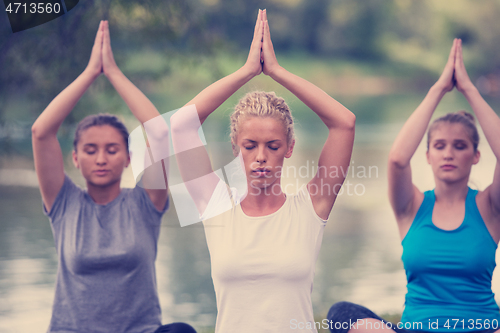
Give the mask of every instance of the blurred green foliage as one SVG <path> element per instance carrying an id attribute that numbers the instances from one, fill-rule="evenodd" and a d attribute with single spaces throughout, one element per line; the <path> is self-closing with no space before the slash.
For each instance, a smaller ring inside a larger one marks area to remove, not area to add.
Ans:
<path id="1" fill-rule="evenodd" d="M 13 120 L 31 123 L 56 94 L 76 78 L 86 66 L 99 20 L 107 18 L 110 22 L 113 48 L 117 62 L 125 72 L 141 89 L 161 97 L 163 88 L 168 88 L 167 80 L 176 80 L 171 97 L 183 103 L 178 92 L 179 87 L 198 89 L 198 76 L 189 70 L 201 71 L 206 84 L 227 74 L 224 64 L 216 58 L 237 55 L 242 64 L 252 36 L 254 23 L 258 8 L 267 8 L 273 40 L 277 53 L 304 59 L 322 59 L 322 63 L 339 63 L 348 67 L 351 62 L 365 71 L 356 75 L 372 75 L 373 68 L 383 68 L 385 72 L 376 71 L 378 76 L 395 77 L 415 73 L 415 84 L 406 86 L 409 90 L 425 86 L 437 77 L 445 61 L 453 37 L 462 37 L 468 69 L 475 77 L 497 72 L 500 68 L 499 35 L 500 0 L 471 1 L 467 0 L 267 0 L 148 0 L 142 1 L 120 0 L 82 0 L 72 11 L 58 19 L 28 30 L 13 34 L 6 20 L 0 24 L 0 125 Z M 100 78 L 68 119 L 68 123 L 74 123 L 85 114 L 119 108 L 120 98 L 106 98 L 101 92 L 110 92 L 112 87 Z M 163 96 L 170 95 L 164 90 Z"/>

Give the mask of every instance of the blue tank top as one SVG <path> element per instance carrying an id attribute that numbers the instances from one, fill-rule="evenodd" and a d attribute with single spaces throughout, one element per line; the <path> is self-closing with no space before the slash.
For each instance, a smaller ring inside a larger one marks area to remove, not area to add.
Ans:
<path id="1" fill-rule="evenodd" d="M 431 220 L 435 201 L 434 191 L 424 192 L 424 199 L 406 236 L 402 241 L 403 249 L 402 259 L 407 277 L 407 291 L 402 323 L 410 323 L 413 330 L 439 332 L 466 332 L 490 328 L 500 328 L 500 313 L 491 288 L 492 273 L 495 267 L 495 254 L 497 245 L 491 236 L 478 210 L 475 199 L 477 191 L 469 188 L 465 203 L 465 216 L 461 225 L 453 230 L 444 230 L 435 226 Z M 491 327 L 486 327 L 486 322 Z"/>

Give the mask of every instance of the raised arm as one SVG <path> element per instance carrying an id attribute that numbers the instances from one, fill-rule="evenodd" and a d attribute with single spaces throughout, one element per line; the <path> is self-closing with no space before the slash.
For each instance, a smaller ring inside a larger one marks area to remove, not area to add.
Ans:
<path id="1" fill-rule="evenodd" d="M 168 196 L 168 187 L 166 175 L 168 171 L 168 163 L 164 163 L 163 158 L 168 157 L 169 143 L 168 137 L 169 133 L 168 127 L 166 123 L 150 100 L 123 74 L 116 64 L 111 47 L 108 21 L 103 21 L 103 42 L 102 55 L 103 71 L 105 75 L 125 102 L 132 113 L 137 119 L 146 129 L 148 147 L 152 149 L 153 157 L 158 156 L 161 162 L 157 162 L 145 170 L 142 178 L 142 182 L 147 193 L 153 203 L 158 210 L 162 210 L 166 203 Z"/>
<path id="2" fill-rule="evenodd" d="M 423 194 L 413 185 L 411 173 L 410 161 L 423 137 L 426 131 L 432 115 L 443 96 L 454 88 L 454 71 L 455 55 L 458 43 L 458 39 L 455 39 L 451 48 L 448 60 L 440 77 L 436 83 L 432 86 L 422 102 L 412 114 L 406 122 L 396 138 L 389 153 L 388 169 L 389 191 L 389 198 L 397 219 L 400 229 L 401 235 L 405 234 L 411 223 L 411 217 L 415 214 L 420 202 L 423 200 Z"/>
<path id="3" fill-rule="evenodd" d="M 206 118 L 234 93 L 251 79 L 262 72 L 262 67 L 260 59 L 262 41 L 262 10 L 259 11 L 253 38 L 248 57 L 245 65 L 233 73 L 217 81 L 206 88 L 171 117 L 172 137 L 174 150 L 181 175 L 186 186 L 200 213 L 203 213 L 219 180 L 213 171 L 209 157 L 198 134 L 199 128 Z"/>
<path id="4" fill-rule="evenodd" d="M 269 26 L 266 14 L 264 10 L 264 26 L 263 57 L 264 61 L 263 72 L 290 91 L 320 117 L 329 130 L 328 137 L 321 152 L 318 163 L 318 172 L 308 184 L 308 189 L 316 212 L 322 219 L 327 219 L 347 173 L 351 157 L 354 138 L 355 115 L 341 104 L 318 87 L 304 79 L 289 72 L 278 64 L 274 51 L 270 35 Z"/>
<path id="5" fill-rule="evenodd" d="M 57 195 L 61 188 L 64 182 L 64 169 L 62 153 L 57 137 L 57 132 L 62 123 L 91 84 L 101 73 L 102 69 L 101 50 L 103 38 L 103 22 L 101 21 L 95 40 L 89 63 L 81 75 L 59 94 L 54 99 L 40 115 L 32 126 L 32 144 L 34 157 L 35 167 L 37 174 L 43 202 L 47 211 L 50 211 Z"/>
<path id="6" fill-rule="evenodd" d="M 499 137 L 500 129 L 500 118 L 482 97 L 471 81 L 468 75 L 463 61 L 462 42 L 458 39 L 455 67 L 456 87 L 462 93 L 469 103 L 476 116 L 488 142 L 497 160 L 492 184 L 485 190 L 485 194 L 489 197 L 487 201 L 491 204 L 492 210 L 498 219 L 500 216 L 500 143 Z"/>

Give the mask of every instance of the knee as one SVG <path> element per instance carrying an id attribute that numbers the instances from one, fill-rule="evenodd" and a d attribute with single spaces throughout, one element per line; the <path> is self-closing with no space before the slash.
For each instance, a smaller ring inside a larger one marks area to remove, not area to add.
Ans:
<path id="1" fill-rule="evenodd" d="M 181 322 L 175 322 L 177 323 L 173 323 L 166 325 L 161 326 L 158 330 L 155 331 L 155 333 L 196 333 L 195 329 L 191 326 L 185 323 Z"/>
<path id="2" fill-rule="evenodd" d="M 329 321 L 338 322 L 336 321 L 341 321 L 347 319 L 349 319 L 350 315 L 356 313 L 358 309 L 362 307 L 358 305 L 353 303 L 342 301 L 343 302 L 338 302 L 332 305 L 332 306 L 328 312 L 328 313 L 327 317 Z"/>

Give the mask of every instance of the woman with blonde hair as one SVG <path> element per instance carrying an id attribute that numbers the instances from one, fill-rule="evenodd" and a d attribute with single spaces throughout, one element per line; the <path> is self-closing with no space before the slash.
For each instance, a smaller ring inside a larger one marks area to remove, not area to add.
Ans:
<path id="1" fill-rule="evenodd" d="M 329 172 L 318 172 L 311 181 L 300 189 L 296 195 L 286 195 L 281 189 L 281 172 L 284 160 L 292 155 L 294 146 L 293 119 L 284 100 L 273 93 L 257 92 L 249 93 L 241 99 L 231 117 L 231 142 L 235 156 L 239 155 L 247 182 L 247 193 L 244 197 L 233 188 L 229 188 L 213 171 L 208 156 L 198 135 L 199 127 L 212 112 L 241 87 L 255 76 L 264 73 L 289 90 L 320 117 L 329 130 L 327 139 L 320 155 L 318 165 L 323 170 L 348 167 L 353 146 L 355 117 L 351 112 L 315 85 L 289 72 L 279 65 L 272 46 L 266 12 L 259 11 L 250 51 L 245 65 L 235 72 L 210 85 L 171 118 L 172 137 L 180 172 L 203 220 L 210 256 L 218 311 L 216 332 L 274 332 L 316 332 L 312 310 L 311 295 L 315 264 L 320 247 L 325 224 L 344 179 L 340 173 L 332 177 Z"/>

